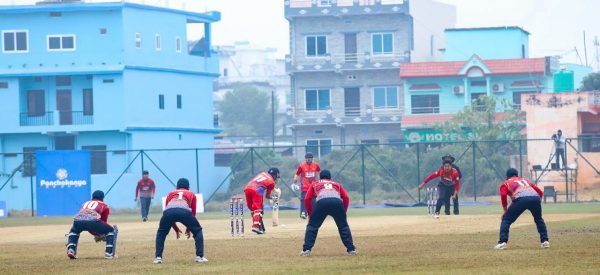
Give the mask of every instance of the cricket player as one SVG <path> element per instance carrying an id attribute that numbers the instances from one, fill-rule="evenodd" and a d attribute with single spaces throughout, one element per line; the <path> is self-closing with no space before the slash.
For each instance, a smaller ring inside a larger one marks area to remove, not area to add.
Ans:
<path id="1" fill-rule="evenodd" d="M 257 234 L 265 234 L 265 229 L 264 224 L 262 219 L 263 215 L 263 198 L 266 192 L 266 198 L 271 199 L 277 199 L 281 192 L 278 188 L 276 190 L 275 185 L 276 181 L 279 177 L 279 168 L 273 167 L 266 172 L 262 172 L 253 177 L 248 183 L 244 191 L 248 208 L 251 211 L 253 220 L 252 231 Z"/>
<path id="2" fill-rule="evenodd" d="M 77 259 L 77 248 L 80 232 L 87 231 L 95 237 L 96 242 L 106 241 L 105 256 L 106 259 L 113 259 L 115 256 L 113 248 L 115 242 L 116 226 L 110 226 L 107 222 L 110 212 L 109 207 L 103 202 L 104 196 L 104 192 L 100 190 L 95 190 L 92 195 L 92 200 L 84 202 L 79 211 L 74 217 L 74 221 L 69 233 L 68 232 L 67 255 L 70 259 Z"/>
<path id="3" fill-rule="evenodd" d="M 149 176 L 149 172 L 144 170 L 142 174 L 142 178 L 138 181 L 136 189 L 135 197 L 134 201 L 138 202 L 137 201 L 139 195 L 141 207 L 141 214 L 143 222 L 146 222 L 148 219 L 148 215 L 151 202 L 155 195 L 156 187 L 154 182 Z"/>
<path id="4" fill-rule="evenodd" d="M 460 188 L 460 184 L 459 177 L 457 170 L 452 167 L 451 162 L 445 160 L 442 167 L 428 176 L 418 187 L 419 190 L 423 188 L 428 182 L 437 177 L 440 177 L 440 182 L 438 183 L 439 197 L 436 204 L 436 210 L 435 208 L 434 218 L 439 218 L 439 211 L 441 210 L 442 202 L 445 206 L 445 214 L 450 216 L 450 198 L 454 199 L 456 196 Z"/>
<path id="5" fill-rule="evenodd" d="M 458 176 L 459 180 L 462 180 L 462 174 L 458 166 L 454 164 L 455 159 L 452 155 L 448 154 L 446 154 L 446 155 L 442 157 L 442 161 L 450 161 L 452 168 L 456 169 L 458 173 Z M 459 208 L 458 195 L 458 191 L 453 199 L 453 211 L 454 215 L 459 215 Z"/>
<path id="6" fill-rule="evenodd" d="M 321 171 L 320 167 L 318 163 L 313 161 L 313 154 L 308 151 L 305 155 L 305 161 L 300 164 L 297 170 L 293 180 L 293 189 L 297 190 L 297 186 L 298 178 L 301 178 L 301 189 L 300 212 L 300 217 L 305 220 L 307 216 L 306 208 L 304 204 L 304 200 L 307 192 L 311 185 L 316 179 L 317 173 Z"/>
<path id="7" fill-rule="evenodd" d="M 163 261 L 162 256 L 164 248 L 164 242 L 171 228 L 175 231 L 177 240 L 179 239 L 181 232 L 176 223 L 179 222 L 186 226 L 186 230 L 185 234 L 189 240 L 192 233 L 195 241 L 196 256 L 195 261 L 199 263 L 209 262 L 204 256 L 204 245 L 202 228 L 195 216 L 196 216 L 196 197 L 194 193 L 189 190 L 189 181 L 184 178 L 180 178 L 177 182 L 176 190 L 170 192 L 167 196 L 165 209 L 160 221 L 156 237 L 156 250 L 154 264 L 161 264 Z"/>
<path id="8" fill-rule="evenodd" d="M 343 243 L 346 248 L 348 255 L 352 256 L 356 255 L 356 250 L 353 243 L 351 231 L 347 221 L 347 217 L 346 213 L 349 205 L 349 198 L 346 192 L 340 183 L 331 180 L 331 175 L 328 169 L 320 172 L 320 180 L 314 182 L 307 192 L 304 202 L 309 216 L 309 220 L 306 228 L 303 249 L 299 256 L 309 256 L 316 240 L 319 228 L 320 228 L 327 216 L 332 216 L 338 228 L 339 233 Z M 313 209 L 312 200 L 314 197 L 316 201 Z"/>
<path id="9" fill-rule="evenodd" d="M 540 237 L 541 248 L 550 248 L 546 225 L 542 217 L 541 199 L 543 192 L 536 186 L 528 180 L 518 176 L 518 170 L 511 168 L 506 171 L 506 180 L 501 184 L 500 189 L 501 200 L 504 211 L 500 228 L 500 234 L 498 243 L 494 248 L 500 250 L 507 248 L 510 226 L 525 210 L 529 210 L 533 217 Z M 507 196 L 511 197 L 511 204 L 507 208 Z"/>

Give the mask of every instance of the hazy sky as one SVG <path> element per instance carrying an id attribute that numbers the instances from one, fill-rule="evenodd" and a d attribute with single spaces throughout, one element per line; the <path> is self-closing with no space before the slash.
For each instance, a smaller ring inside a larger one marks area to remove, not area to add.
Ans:
<path id="1" fill-rule="evenodd" d="M 565 54 L 576 46 L 584 63 L 583 31 L 586 31 L 588 62 L 596 67 L 596 54 L 593 41 L 596 36 L 600 37 L 600 0 L 475 0 L 437 0 L 441 2 L 455 5 L 457 10 L 457 27 L 520 26 L 530 32 L 530 57 Z M 213 41 L 217 44 L 231 44 L 235 41 L 246 40 L 258 46 L 279 48 L 278 55 L 283 57 L 289 50 L 288 24 L 284 17 L 284 0 L 132 0 L 136 2 L 144 1 L 149 4 L 167 4 L 175 8 L 184 8 L 196 11 L 216 10 L 222 12 L 222 21 L 213 26 Z M 579 63 L 579 57 L 572 51 L 565 55 L 563 61 Z M 29 0 L 0 0 L 0 4 L 20 3 L 18 4 L 33 2 Z M 426 24 L 427 20 L 435 20 L 435 14 L 430 18 L 416 18 L 421 23 Z M 105 1 L 109 0 L 88 0 L 88 2 Z"/>

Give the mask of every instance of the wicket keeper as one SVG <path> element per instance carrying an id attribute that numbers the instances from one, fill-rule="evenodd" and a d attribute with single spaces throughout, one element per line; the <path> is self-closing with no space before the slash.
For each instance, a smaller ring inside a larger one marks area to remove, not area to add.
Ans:
<path id="1" fill-rule="evenodd" d="M 204 256 L 204 245 L 202 228 L 195 216 L 196 216 L 196 197 L 194 193 L 189 190 L 189 181 L 184 178 L 180 178 L 177 182 L 177 189 L 170 192 L 167 196 L 165 209 L 160 221 L 156 237 L 156 250 L 154 264 L 161 264 L 163 261 L 162 256 L 164 248 L 164 242 L 171 228 L 175 231 L 177 240 L 182 232 L 175 222 L 179 222 L 187 227 L 185 234 L 188 239 L 192 233 L 195 241 L 196 256 L 195 261 L 199 263 L 209 262 Z"/>
<path id="2" fill-rule="evenodd" d="M 305 155 L 305 161 L 300 164 L 297 170 L 293 180 L 293 187 L 297 186 L 298 178 L 301 177 L 301 184 L 300 211 L 300 217 L 305 220 L 307 216 L 306 208 L 304 204 L 304 200 L 307 192 L 311 185 L 316 179 L 317 173 L 321 171 L 320 167 L 318 163 L 313 161 L 313 154 L 308 151 Z"/>
<path id="3" fill-rule="evenodd" d="M 252 231 L 257 234 L 264 234 L 265 230 L 264 223 L 262 219 L 263 215 L 263 196 L 265 196 L 265 191 L 267 199 L 277 199 L 281 192 L 279 189 L 275 189 L 275 183 L 279 176 L 279 168 L 273 167 L 266 172 L 262 172 L 253 177 L 248 183 L 244 191 L 248 208 L 251 211 L 253 220 Z"/>
<path id="4" fill-rule="evenodd" d="M 106 241 L 105 256 L 106 259 L 111 259 L 115 256 L 113 248 L 115 240 L 116 227 L 111 226 L 107 222 L 110 212 L 109 207 L 103 202 L 104 196 L 104 192 L 100 190 L 95 190 L 92 195 L 92 200 L 84 202 L 79 211 L 74 217 L 74 221 L 69 233 L 68 232 L 67 255 L 70 259 L 77 259 L 77 247 L 81 231 L 87 231 L 94 236 L 96 242 Z"/>
<path id="5" fill-rule="evenodd" d="M 536 186 L 528 180 L 518 176 L 518 170 L 511 168 L 506 171 L 506 180 L 500 185 L 500 192 L 501 200 L 504 211 L 500 228 L 500 234 L 498 243 L 494 248 L 500 250 L 507 248 L 510 227 L 525 210 L 529 210 L 533 217 L 540 237 L 541 248 L 550 248 L 546 225 L 542 217 L 541 199 L 543 192 Z M 511 204 L 507 208 L 507 196 L 511 197 Z"/>
<path id="6" fill-rule="evenodd" d="M 320 174 L 320 180 L 314 182 L 308 190 L 304 202 L 309 216 L 309 220 L 306 228 L 303 249 L 299 256 L 310 256 L 311 252 L 316 240 L 319 228 L 320 228 L 327 216 L 332 216 L 336 224 L 342 241 L 347 250 L 348 255 L 353 256 L 357 254 L 353 243 L 351 231 L 347 221 L 347 211 L 349 204 L 349 198 L 346 192 L 340 183 L 331 180 L 331 175 L 329 170 L 323 170 Z M 316 199 L 314 211 L 313 212 L 312 198 Z"/>
<path id="7" fill-rule="evenodd" d="M 440 177 L 440 182 L 438 183 L 439 197 L 437 202 L 435 211 L 434 218 L 439 218 L 439 211 L 441 210 L 442 202 L 445 206 L 445 214 L 450 216 L 450 198 L 454 199 L 457 195 L 460 188 L 460 184 L 459 177 L 457 170 L 453 168 L 450 161 L 444 161 L 442 167 L 433 173 L 428 176 L 418 187 L 419 190 L 423 188 L 428 182 L 437 177 Z"/>

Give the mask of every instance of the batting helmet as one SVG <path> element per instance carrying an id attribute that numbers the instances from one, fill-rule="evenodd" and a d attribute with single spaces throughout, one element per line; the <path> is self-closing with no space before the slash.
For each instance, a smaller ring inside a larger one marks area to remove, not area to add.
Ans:
<path id="1" fill-rule="evenodd" d="M 272 168 L 269 168 L 268 173 L 275 179 L 279 178 L 279 173 L 280 173 L 278 168 L 274 167 L 270 167 Z"/>

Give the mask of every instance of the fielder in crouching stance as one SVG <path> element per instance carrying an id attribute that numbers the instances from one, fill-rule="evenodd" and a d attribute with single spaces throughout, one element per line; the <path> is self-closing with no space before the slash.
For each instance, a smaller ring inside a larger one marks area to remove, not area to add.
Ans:
<path id="1" fill-rule="evenodd" d="M 87 231 L 94 236 L 96 242 L 106 241 L 105 258 L 112 259 L 115 255 L 115 251 L 117 227 L 109 225 L 107 222 L 110 211 L 108 206 L 103 202 L 104 196 L 104 191 L 97 190 L 92 193 L 92 200 L 85 202 L 81 207 L 78 213 L 75 215 L 73 225 L 68 234 L 67 255 L 70 259 L 77 259 L 77 248 L 80 232 Z"/>
<path id="2" fill-rule="evenodd" d="M 164 248 L 164 242 L 171 228 L 175 231 L 177 240 L 179 239 L 181 232 L 176 223 L 179 222 L 187 227 L 185 234 L 189 240 L 192 233 L 195 241 L 196 256 L 195 261 L 201 263 L 209 261 L 204 256 L 204 245 L 202 229 L 198 221 L 195 217 L 196 213 L 196 197 L 194 193 L 189 190 L 189 181 L 183 177 L 177 181 L 177 189 L 169 193 L 166 200 L 166 206 L 160 221 L 156 237 L 156 250 L 154 263 L 159 264 L 163 262 L 162 256 Z"/>
<path id="3" fill-rule="evenodd" d="M 500 228 L 500 232 L 499 241 L 495 248 L 500 250 L 506 248 L 509 236 L 510 227 L 525 210 L 529 210 L 533 216 L 540 238 L 541 248 L 549 248 L 550 244 L 548 240 L 547 229 L 544 221 L 542 217 L 541 199 L 543 192 L 536 186 L 527 179 L 519 177 L 517 169 L 511 168 L 506 171 L 506 180 L 500 187 L 500 192 L 501 200 L 504 211 Z M 507 208 L 507 196 L 511 197 L 511 204 Z"/>
<path id="4" fill-rule="evenodd" d="M 279 171 L 277 167 L 272 167 L 266 172 L 262 172 L 252 178 L 248 183 L 244 191 L 248 207 L 252 214 L 253 222 L 252 231 L 257 234 L 265 234 L 265 229 L 263 219 L 263 196 L 266 190 L 266 198 L 276 200 L 282 192 L 277 188 L 275 188 L 275 183 L 279 176 Z"/>
<path id="5" fill-rule="evenodd" d="M 348 254 L 352 256 L 356 254 L 355 247 L 353 243 L 351 231 L 347 221 L 347 217 L 346 212 L 349 205 L 349 198 L 346 192 L 340 183 L 331 180 L 331 173 L 327 170 L 320 171 L 320 180 L 316 181 L 308 190 L 304 201 L 309 217 L 309 219 L 305 234 L 303 249 L 299 256 L 309 256 L 316 240 L 319 228 L 320 228 L 327 216 L 332 216 L 337 226 L 342 241 L 347 250 Z M 311 199 L 316 198 L 314 212 Z"/>

